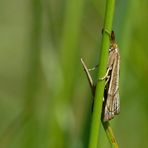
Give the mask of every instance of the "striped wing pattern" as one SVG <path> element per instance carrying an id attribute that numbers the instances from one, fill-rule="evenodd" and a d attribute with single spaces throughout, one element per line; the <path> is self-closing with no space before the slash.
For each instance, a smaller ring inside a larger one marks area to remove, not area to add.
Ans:
<path id="1" fill-rule="evenodd" d="M 106 92 L 107 93 L 106 96 L 104 103 L 104 109 L 103 114 L 104 112 L 103 119 L 104 122 L 113 119 L 115 115 L 119 114 L 120 110 L 120 106 L 119 91 L 119 70 L 120 60 L 120 56 L 118 50 L 118 48 L 115 48 L 114 50 L 113 48 L 109 55 L 108 68 L 110 68 L 111 69 L 109 75 L 109 80 L 107 85 L 105 89 L 107 89 Z"/>

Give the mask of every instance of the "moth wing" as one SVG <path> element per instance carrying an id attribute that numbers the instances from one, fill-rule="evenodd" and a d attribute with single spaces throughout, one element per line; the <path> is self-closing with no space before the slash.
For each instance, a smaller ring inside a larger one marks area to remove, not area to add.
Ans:
<path id="1" fill-rule="evenodd" d="M 110 95 L 106 101 L 106 103 L 104 111 L 104 116 L 103 121 L 107 121 L 112 119 L 113 117 L 114 119 L 114 116 L 119 114 L 120 112 L 120 106 L 119 93 L 115 93 L 117 94 L 114 96 L 114 99 L 112 99 L 113 97 Z"/>
<path id="2" fill-rule="evenodd" d="M 120 66 L 119 68 L 120 62 L 120 56 L 118 52 L 116 52 L 116 56 L 117 58 L 115 60 L 116 65 L 115 63 L 116 66 L 114 67 L 116 75 L 117 76 L 112 77 L 115 78 L 113 85 L 114 86 L 113 101 L 112 106 L 112 110 L 110 111 L 114 112 L 114 115 L 116 115 L 120 113 L 120 105 L 119 90 L 119 76 Z"/>
<path id="3" fill-rule="evenodd" d="M 119 91 L 117 91 L 114 97 L 113 101 L 112 112 L 114 112 L 114 115 L 118 115 L 120 112 L 120 102 L 119 95 Z"/>
<path id="4" fill-rule="evenodd" d="M 119 93 L 118 87 L 120 86 L 118 86 L 119 80 L 119 65 L 120 59 L 119 59 L 120 57 L 118 52 L 117 51 L 110 57 L 111 59 L 109 60 L 112 60 L 112 66 L 111 77 L 109 82 L 109 86 L 107 94 L 107 99 L 106 97 L 104 111 L 103 121 L 107 121 L 113 119 L 115 115 L 119 114 L 120 110 L 120 106 Z"/>

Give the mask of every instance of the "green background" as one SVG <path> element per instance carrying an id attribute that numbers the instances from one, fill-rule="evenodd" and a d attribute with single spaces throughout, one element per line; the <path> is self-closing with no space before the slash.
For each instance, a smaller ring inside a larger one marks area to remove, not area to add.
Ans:
<path id="1" fill-rule="evenodd" d="M 91 112 L 91 101 L 92 97 L 90 89 L 80 61 L 81 56 L 89 67 L 92 67 L 98 63 L 100 50 L 101 32 L 104 19 L 105 5 L 105 1 L 91 0 L 29 0 L 15 0 L 11 1 L 5 0 L 1 0 L 0 3 L 0 148 L 86 148 L 88 143 Z M 148 77 L 148 28 L 148 13 L 147 8 L 148 4 L 148 0 L 119 0 L 116 1 L 113 29 L 115 31 L 121 57 L 120 84 L 121 114 L 113 120 L 111 122 L 119 147 L 124 148 L 132 148 L 147 147 L 148 129 Z M 101 136 L 98 147 L 102 148 L 106 148 L 110 147 L 103 129 L 103 127 L 100 132 Z M 91 73 L 96 83 L 96 70 Z"/>

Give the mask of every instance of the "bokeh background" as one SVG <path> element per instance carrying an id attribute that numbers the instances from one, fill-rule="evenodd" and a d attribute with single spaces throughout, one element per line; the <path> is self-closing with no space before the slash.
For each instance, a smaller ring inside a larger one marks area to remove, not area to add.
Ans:
<path id="1" fill-rule="evenodd" d="M 81 56 L 89 67 L 92 67 L 98 63 L 99 59 L 101 36 L 101 31 L 103 26 L 105 7 L 105 1 L 97 0 L 16 0 L 11 1 L 5 0 L 1 0 L 0 3 L 0 148 L 86 148 L 88 143 L 90 123 L 92 96 L 87 80 L 80 61 Z M 121 114 L 111 122 L 115 134 L 120 147 L 123 148 L 131 148 L 148 147 L 147 138 L 148 140 L 148 58 L 148 0 L 121 0 L 116 3 L 113 27 L 119 47 L 121 56 L 120 85 Z M 111 147 L 102 128 L 100 132 L 101 136 L 98 147 L 105 148 Z M 96 71 L 91 73 L 96 83 Z"/>

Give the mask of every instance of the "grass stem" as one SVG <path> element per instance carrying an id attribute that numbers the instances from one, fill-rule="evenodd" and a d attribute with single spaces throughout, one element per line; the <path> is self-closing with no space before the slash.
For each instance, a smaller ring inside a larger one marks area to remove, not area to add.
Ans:
<path id="1" fill-rule="evenodd" d="M 99 60 L 99 65 L 98 78 L 102 78 L 105 75 L 107 67 L 108 55 L 108 50 L 110 41 L 110 37 L 108 33 L 110 33 L 112 29 L 113 16 L 114 14 L 115 0 L 107 0 L 106 5 L 106 10 L 105 14 L 104 25 L 103 29 L 105 30 L 103 33 L 101 45 L 101 51 Z M 103 95 L 104 91 L 105 81 L 98 81 L 97 84 L 95 96 L 94 101 L 94 105 L 92 117 L 90 133 L 89 144 L 89 148 L 97 148 L 99 136 L 99 132 L 100 128 L 102 107 Z"/>

